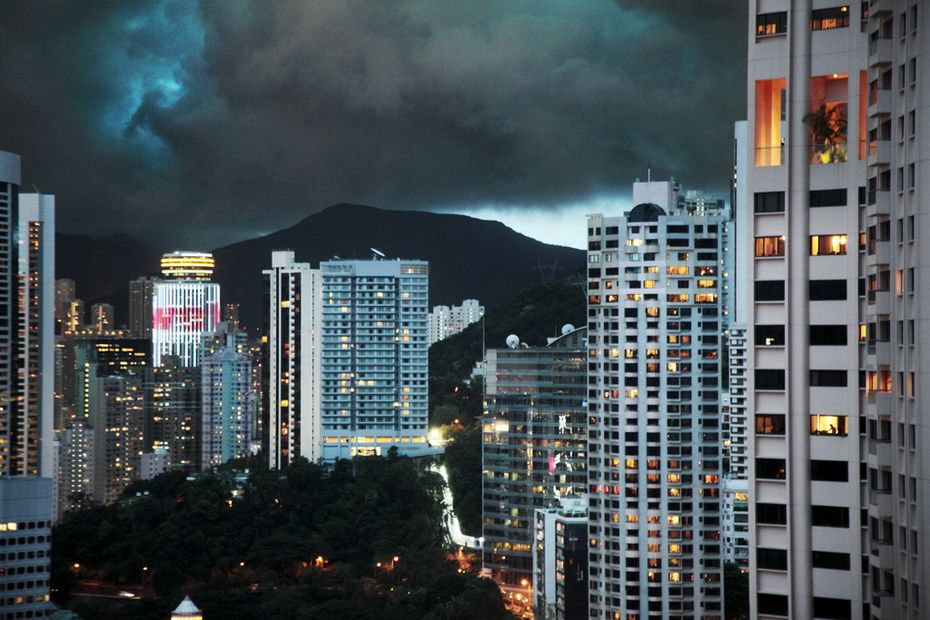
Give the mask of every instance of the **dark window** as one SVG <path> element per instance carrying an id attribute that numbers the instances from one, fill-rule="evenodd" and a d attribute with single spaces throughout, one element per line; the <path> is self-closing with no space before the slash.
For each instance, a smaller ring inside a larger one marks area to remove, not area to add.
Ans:
<path id="1" fill-rule="evenodd" d="M 764 569 L 783 570 L 787 570 L 787 551 L 779 549 L 757 548 L 757 563 L 758 567 Z"/>
<path id="2" fill-rule="evenodd" d="M 760 434 L 785 435 L 785 416 L 780 414 L 756 414 L 756 433 Z"/>
<path id="3" fill-rule="evenodd" d="M 851 605 L 849 599 L 844 599 L 821 597 L 814 596 L 813 599 L 814 616 L 821 619 L 830 620 L 849 620 L 851 617 Z"/>
<path id="4" fill-rule="evenodd" d="M 756 519 L 758 523 L 767 524 L 771 524 L 782 525 L 787 523 L 787 517 L 786 506 L 782 504 L 756 503 Z"/>
<path id="5" fill-rule="evenodd" d="M 785 211 L 785 192 L 760 192 L 754 194 L 754 209 L 755 213 L 776 213 Z"/>
<path id="6" fill-rule="evenodd" d="M 785 284 L 783 280 L 770 280 L 766 281 L 756 281 L 754 284 L 756 301 L 784 301 L 785 291 Z"/>
<path id="7" fill-rule="evenodd" d="M 757 593 L 757 601 L 758 613 L 763 614 L 786 616 L 788 615 L 788 598 L 786 595 Z"/>
<path id="8" fill-rule="evenodd" d="M 811 280 L 809 283 L 809 296 L 811 301 L 847 300 L 847 284 L 846 280 Z"/>
<path id="9" fill-rule="evenodd" d="M 815 346 L 843 346 L 847 344 L 847 325 L 810 325 L 810 345 Z"/>
<path id="10" fill-rule="evenodd" d="M 785 344 L 785 325 L 755 325 L 755 344 L 761 346 L 781 346 Z"/>
<path id="11" fill-rule="evenodd" d="M 809 201 L 810 207 L 846 206 L 847 202 L 847 189 L 832 189 L 828 190 L 814 190 L 809 193 Z"/>
<path id="12" fill-rule="evenodd" d="M 817 481 L 848 482 L 848 463 L 845 461 L 819 460 L 811 460 L 811 479 Z"/>
<path id="13" fill-rule="evenodd" d="M 785 371 L 782 369 L 755 369 L 755 388 L 761 390 L 785 390 Z"/>
<path id="14" fill-rule="evenodd" d="M 775 12 L 771 13 L 761 14 L 757 15 L 757 37 L 780 35 L 787 33 L 787 12 Z"/>
<path id="15" fill-rule="evenodd" d="M 696 239 L 694 243 L 694 248 L 705 249 L 712 249 L 717 247 L 717 240 L 713 238 L 704 238 L 702 239 Z"/>
<path id="16" fill-rule="evenodd" d="M 683 233 L 685 234 L 689 233 L 689 225 L 668 225 L 666 229 L 668 233 Z"/>
<path id="17" fill-rule="evenodd" d="M 810 385 L 814 387 L 847 387 L 848 372 L 844 370 L 810 370 Z"/>
<path id="18" fill-rule="evenodd" d="M 850 555 L 846 553 L 842 553 L 819 551 L 813 551 L 812 556 L 813 568 L 822 568 L 840 570 L 850 570 Z"/>
<path id="19" fill-rule="evenodd" d="M 849 528 L 849 508 L 836 506 L 813 505 L 811 512 L 811 524 L 815 526 L 842 528 Z"/>
<path id="20" fill-rule="evenodd" d="M 756 458 L 755 465 L 756 477 L 762 479 L 784 480 L 786 477 L 786 463 L 784 459 L 760 458 Z"/>
<path id="21" fill-rule="evenodd" d="M 811 11 L 811 30 L 814 31 L 828 30 L 849 27 L 849 9 L 848 5 L 843 5 L 835 7 L 815 10 Z"/>

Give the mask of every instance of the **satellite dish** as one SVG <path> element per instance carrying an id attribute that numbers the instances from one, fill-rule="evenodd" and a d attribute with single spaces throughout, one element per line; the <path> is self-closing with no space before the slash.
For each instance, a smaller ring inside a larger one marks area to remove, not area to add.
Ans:
<path id="1" fill-rule="evenodd" d="M 510 334 L 506 339 L 506 344 L 508 348 L 513 349 L 517 348 L 520 342 L 519 337 L 514 334 Z"/>
<path id="2" fill-rule="evenodd" d="M 386 255 L 381 251 L 376 248 L 370 248 L 370 249 L 373 254 L 373 258 L 386 258 Z"/>
<path id="3" fill-rule="evenodd" d="M 564 324 L 561 329 L 561 333 L 563 336 L 571 333 L 575 331 L 575 327 L 571 324 Z"/>

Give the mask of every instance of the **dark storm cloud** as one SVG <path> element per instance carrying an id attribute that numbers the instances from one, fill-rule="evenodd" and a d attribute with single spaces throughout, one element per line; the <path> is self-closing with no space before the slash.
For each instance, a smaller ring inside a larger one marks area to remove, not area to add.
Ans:
<path id="1" fill-rule="evenodd" d="M 200 5 L 165 0 L 146 3 L 87 3 L 7 2 L 0 6 L 0 147 L 23 153 L 26 179 L 59 196 L 60 228 L 95 233 L 123 230 L 164 243 L 182 241 L 210 244 L 280 227 L 329 204 L 346 201 L 396 208 L 433 208 L 491 204 L 549 208 L 603 194 L 624 192 L 650 161 L 656 174 L 676 174 L 689 186 L 724 191 L 730 161 L 732 122 L 745 114 L 745 3 L 738 0 L 567 1 L 352 0 L 273 2 L 205 2 Z"/>

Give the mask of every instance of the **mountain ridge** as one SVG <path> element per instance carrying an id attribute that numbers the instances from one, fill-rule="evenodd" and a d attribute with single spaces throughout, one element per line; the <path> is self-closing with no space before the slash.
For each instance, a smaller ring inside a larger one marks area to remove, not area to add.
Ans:
<path id="1" fill-rule="evenodd" d="M 391 258 L 424 259 L 430 262 L 430 306 L 456 304 L 467 298 L 476 298 L 489 308 L 508 301 L 527 286 L 574 273 L 584 265 L 584 250 L 543 243 L 513 230 L 502 223 L 464 215 L 402 210 L 391 210 L 350 203 L 339 203 L 307 216 L 292 225 L 258 237 L 241 240 L 212 250 L 217 262 L 215 281 L 220 282 L 222 303 L 239 303 L 241 320 L 251 329 L 259 326 L 261 310 L 261 270 L 270 267 L 270 253 L 275 250 L 293 250 L 297 261 L 317 264 L 334 257 L 370 259 L 372 246 Z M 160 252 L 121 233 L 96 240 L 86 236 L 58 233 L 57 277 L 68 277 L 77 281 L 77 296 L 87 303 L 108 302 L 117 306 L 117 323 L 126 322 L 129 280 L 139 276 L 157 274 Z"/>

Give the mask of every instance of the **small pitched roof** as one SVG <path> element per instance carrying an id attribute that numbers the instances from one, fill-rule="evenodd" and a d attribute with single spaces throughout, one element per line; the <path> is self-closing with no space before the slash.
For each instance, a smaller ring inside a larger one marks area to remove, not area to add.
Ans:
<path id="1" fill-rule="evenodd" d="M 192 601 L 189 596 L 185 596 L 183 600 L 179 605 L 174 611 L 175 614 L 182 613 L 200 613 L 201 611 Z"/>

